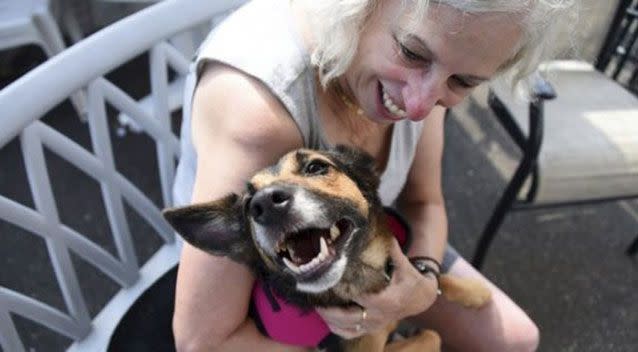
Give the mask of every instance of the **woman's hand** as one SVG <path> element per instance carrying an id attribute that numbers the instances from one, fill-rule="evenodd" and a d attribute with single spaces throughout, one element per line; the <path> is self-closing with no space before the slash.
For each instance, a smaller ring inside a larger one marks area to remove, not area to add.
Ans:
<path id="1" fill-rule="evenodd" d="M 354 301 L 362 307 L 340 308 L 326 308 L 316 309 L 326 322 L 332 332 L 346 339 L 350 339 L 381 330 L 393 322 L 423 312 L 433 304 L 437 296 L 437 282 L 433 275 L 423 276 L 415 269 L 401 250 L 398 244 L 394 239 L 390 252 L 395 267 L 391 281 L 387 287 L 379 293 L 361 296 Z"/>

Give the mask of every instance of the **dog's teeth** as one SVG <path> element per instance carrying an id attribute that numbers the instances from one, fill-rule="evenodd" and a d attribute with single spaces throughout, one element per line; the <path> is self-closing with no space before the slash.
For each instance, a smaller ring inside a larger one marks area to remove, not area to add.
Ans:
<path id="1" fill-rule="evenodd" d="M 289 254 L 290 258 L 294 260 L 295 256 L 295 252 L 293 247 L 291 245 L 287 245 L 287 248 L 286 248 Z"/>
<path id="2" fill-rule="evenodd" d="M 325 259 L 329 253 L 329 249 L 325 239 L 324 237 L 320 237 L 320 249 L 319 258 L 321 259 Z"/>
<path id="3" fill-rule="evenodd" d="M 299 269 L 300 272 L 306 272 L 311 270 L 314 266 L 314 264 L 313 266 L 315 260 L 313 258 L 313 260 L 307 263 L 300 266 Z"/>
<path id="4" fill-rule="evenodd" d="M 300 272 L 300 268 L 296 265 L 290 261 L 285 257 L 283 259 L 285 265 L 291 270 L 296 273 L 298 273 Z"/>
<path id="5" fill-rule="evenodd" d="M 335 240 L 338 236 L 339 238 L 340 232 L 339 228 L 335 225 L 333 225 L 330 229 L 330 235 L 332 240 Z"/>
<path id="6" fill-rule="evenodd" d="M 319 254 L 309 262 L 299 267 L 300 271 L 305 272 L 310 271 L 313 269 L 323 261 L 322 257 L 321 259 L 321 254 Z"/>
<path id="7" fill-rule="evenodd" d="M 329 254 L 327 247 L 326 248 L 325 252 L 322 248 L 322 250 L 318 255 L 316 258 L 317 258 L 319 262 L 323 262 L 324 260 L 328 258 L 328 254 Z"/>

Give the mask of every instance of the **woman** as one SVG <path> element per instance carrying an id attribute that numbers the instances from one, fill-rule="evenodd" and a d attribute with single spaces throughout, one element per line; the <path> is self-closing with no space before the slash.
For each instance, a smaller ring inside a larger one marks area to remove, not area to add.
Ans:
<path id="1" fill-rule="evenodd" d="M 392 254 L 396 267 L 391 284 L 379 294 L 359 298 L 362 309 L 323 309 L 319 312 L 334 333 L 349 339 L 381 328 L 391 321 L 409 317 L 416 323 L 439 331 L 447 350 L 472 351 L 535 351 L 539 339 L 537 327 L 517 305 L 447 246 L 447 222 L 441 186 L 444 110 L 457 104 L 477 86 L 515 66 L 519 78 L 528 73 L 544 48 L 542 39 L 548 36 L 554 18 L 570 7 L 563 0 L 430 1 L 366 0 L 351 1 L 335 0 L 256 0 L 237 11 L 214 31 L 201 48 L 191 77 L 182 134 L 183 151 L 175 187 L 175 198 L 178 205 L 208 201 L 242 189 L 244 180 L 291 149 L 302 147 L 323 148 L 335 144 L 350 144 L 373 154 L 382 173 L 380 194 L 384 204 L 397 204 L 413 228 L 415 237 L 406 257 L 395 244 Z M 174 327 L 177 350 L 295 351 L 302 349 L 277 343 L 260 334 L 247 314 L 254 279 L 246 268 L 227 259 L 211 256 L 185 243 L 178 274 Z M 436 281 L 412 268 L 407 256 L 429 256 L 443 262 L 443 271 L 482 280 L 492 289 L 493 301 L 479 311 L 470 311 L 436 299 Z"/>

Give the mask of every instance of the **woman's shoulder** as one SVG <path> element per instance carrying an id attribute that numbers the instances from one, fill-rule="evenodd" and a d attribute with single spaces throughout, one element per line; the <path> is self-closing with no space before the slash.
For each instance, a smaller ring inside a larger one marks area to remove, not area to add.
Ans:
<path id="1" fill-rule="evenodd" d="M 202 74 L 193 98 L 193 122 L 197 128 L 193 128 L 195 141 L 197 145 L 197 135 L 201 134 L 223 136 L 243 145 L 258 147 L 274 142 L 290 145 L 299 146 L 303 144 L 298 128 L 281 102 L 262 82 L 234 68 L 219 64 L 207 66 Z"/>
<path id="2" fill-rule="evenodd" d="M 199 50 L 197 59 L 199 67 L 212 61 L 224 63 L 247 73 L 269 84 L 276 85 L 281 88 L 295 80 L 299 75 L 308 70 L 310 63 L 310 57 L 302 43 L 292 17 L 290 6 L 287 1 L 269 0 L 250 1 L 251 2 L 239 9 L 218 25 L 209 35 Z"/>

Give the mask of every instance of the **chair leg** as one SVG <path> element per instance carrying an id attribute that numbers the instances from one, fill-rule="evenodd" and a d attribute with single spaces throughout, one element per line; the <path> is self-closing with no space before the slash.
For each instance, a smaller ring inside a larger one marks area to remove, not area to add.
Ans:
<path id="1" fill-rule="evenodd" d="M 626 250 L 626 254 L 629 256 L 635 256 L 638 251 L 638 234 L 631 244 Z"/>
<path id="2" fill-rule="evenodd" d="M 82 40 L 84 36 L 80 25 L 78 21 L 73 12 L 73 8 L 67 8 L 63 10 L 62 20 L 64 29 L 68 35 L 71 39 L 74 44 Z"/>
<path id="3" fill-rule="evenodd" d="M 472 264 L 476 269 L 480 271 L 483 265 L 487 252 L 493 241 L 504 219 L 506 214 L 511 208 L 529 172 L 525 173 L 521 164 L 515 174 L 509 183 L 503 195 L 500 199 L 482 233 L 474 253 L 472 260 Z"/>
<path id="4" fill-rule="evenodd" d="M 53 16 L 49 12 L 43 11 L 35 14 L 34 19 L 35 24 L 45 45 L 43 49 L 46 51 L 47 56 L 51 57 L 63 51 L 66 47 L 60 30 Z"/>
<path id="5" fill-rule="evenodd" d="M 43 45 L 43 49 L 46 53 L 48 57 L 52 57 L 66 49 L 59 27 L 50 12 L 42 11 L 35 16 L 34 20 L 40 34 Z M 72 105 L 73 105 L 81 121 L 86 121 L 87 107 L 87 98 L 85 89 L 80 89 L 70 97 Z"/>
<path id="6" fill-rule="evenodd" d="M 537 101 L 530 103 L 529 136 L 525 141 L 524 154 L 511 180 L 507 186 L 503 195 L 499 201 L 479 240 L 472 259 L 472 264 L 477 270 L 481 270 L 487 252 L 496 235 L 498 230 L 502 223 L 506 214 L 511 208 L 525 181 L 534 169 L 541 145 L 543 137 L 544 120 L 543 119 L 543 107 L 542 98 Z M 509 112 L 500 114 L 502 119 L 511 119 Z M 497 115 L 500 113 L 496 111 Z"/>

